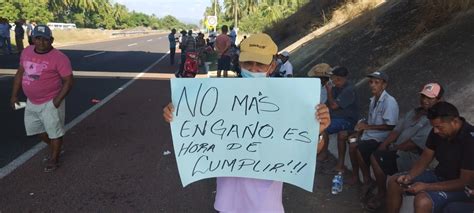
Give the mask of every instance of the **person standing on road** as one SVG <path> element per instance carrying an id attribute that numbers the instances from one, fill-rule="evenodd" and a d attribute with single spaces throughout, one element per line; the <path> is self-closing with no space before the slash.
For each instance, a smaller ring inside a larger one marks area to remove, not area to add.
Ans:
<path id="1" fill-rule="evenodd" d="M 231 45 L 231 40 L 229 36 L 227 34 L 228 30 L 228 26 L 227 25 L 223 25 L 221 29 L 222 33 L 218 36 L 217 37 L 215 43 L 215 48 L 218 54 L 218 62 L 217 77 L 221 77 L 221 72 L 224 71 L 224 77 L 228 77 L 228 70 L 230 70 L 230 65 L 231 59 L 229 49 L 230 51 Z"/>
<path id="2" fill-rule="evenodd" d="M 181 57 L 179 68 L 175 75 L 177 77 L 181 76 L 182 73 L 184 69 L 184 65 L 186 58 L 186 41 L 187 37 L 186 34 L 187 34 L 185 30 L 181 30 L 183 31 L 180 31 L 181 37 L 180 35 L 179 42 L 179 47 L 181 52 L 180 55 L 180 59 Z"/>
<path id="3" fill-rule="evenodd" d="M 32 21 L 29 21 L 26 26 L 26 35 L 27 33 L 28 41 L 29 45 L 33 45 L 33 40 L 31 35 L 33 30 L 36 25 L 36 22 Z"/>
<path id="4" fill-rule="evenodd" d="M 168 36 L 168 38 L 170 46 L 170 65 L 174 65 L 175 54 L 176 50 L 176 40 L 175 36 L 176 32 L 176 29 L 173 28 Z"/>
<path id="5" fill-rule="evenodd" d="M 228 177 L 217 177 L 217 184 L 216 195 L 214 207 L 218 212 L 265 212 L 280 213 L 284 212 L 282 201 L 282 195 L 283 183 L 279 181 L 253 179 L 251 178 Z M 277 51 L 277 46 L 268 34 L 257 34 L 251 36 L 242 43 L 239 61 L 242 71 L 243 78 L 250 78 L 269 77 L 275 67 L 276 63 L 273 56 Z M 329 126 L 330 122 L 329 109 L 323 104 L 319 104 L 315 113 L 316 117 L 316 122 L 320 122 L 319 134 Z M 163 109 L 163 117 L 166 122 L 171 122 L 173 119 L 173 114 L 174 108 L 172 102 Z M 319 153 L 322 143 L 319 143 L 317 149 Z"/>
<path id="6" fill-rule="evenodd" d="M 23 28 L 24 20 L 21 19 L 15 22 L 15 39 L 17 47 L 17 50 L 20 55 L 21 53 L 24 48 L 23 41 L 25 32 Z"/>
<path id="7" fill-rule="evenodd" d="M 237 32 L 234 28 L 234 26 L 230 26 L 230 31 L 229 36 L 231 40 L 231 45 L 236 45 L 237 36 Z"/>
<path id="8" fill-rule="evenodd" d="M 5 53 L 5 49 L 6 47 L 6 52 L 7 54 L 11 54 L 12 53 L 11 44 L 10 34 L 10 30 L 12 27 L 9 23 L 8 19 L 0 17 L 0 41 Z"/>
<path id="9" fill-rule="evenodd" d="M 18 103 L 18 92 L 22 88 L 24 93 L 27 97 L 27 103 L 24 118 L 26 132 L 29 137 L 35 135 L 48 145 L 51 151 L 46 167 L 44 169 L 45 172 L 51 172 L 55 170 L 59 167 L 59 157 L 65 131 L 64 127 L 65 117 L 65 98 L 71 89 L 73 84 L 73 75 L 70 61 L 67 56 L 52 46 L 54 39 L 51 31 L 49 27 L 44 25 L 39 25 L 34 28 L 32 35 L 34 44 L 27 47 L 21 54 L 19 67 L 15 76 L 13 86 L 10 102 L 13 109 Z"/>

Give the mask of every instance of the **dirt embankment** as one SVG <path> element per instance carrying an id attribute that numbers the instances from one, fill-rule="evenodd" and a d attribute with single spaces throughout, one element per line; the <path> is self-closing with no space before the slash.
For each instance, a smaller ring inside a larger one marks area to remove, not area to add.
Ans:
<path id="1" fill-rule="evenodd" d="M 474 27 L 474 11 L 467 11 L 442 20 L 428 19 L 426 12 L 416 1 L 402 0 L 388 1 L 345 24 L 301 45 L 291 53 L 291 59 L 296 71 L 295 76 L 305 76 L 307 71 L 315 64 L 324 62 L 333 65 L 340 65 L 348 67 L 351 72 L 351 79 L 358 85 L 358 89 L 362 111 L 366 111 L 370 94 L 365 79 L 366 74 L 377 70 L 386 72 L 391 77 L 388 90 L 398 101 L 402 114 L 418 104 L 418 91 L 424 83 L 435 81 L 441 83 L 446 89 L 445 98 L 459 108 L 461 112 L 470 122 L 474 122 L 474 100 L 468 97 L 474 93 L 474 84 L 470 83 L 474 80 Z"/>

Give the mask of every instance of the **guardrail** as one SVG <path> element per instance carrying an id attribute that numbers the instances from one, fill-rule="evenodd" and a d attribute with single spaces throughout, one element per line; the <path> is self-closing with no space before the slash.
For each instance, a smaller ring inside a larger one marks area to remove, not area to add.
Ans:
<path id="1" fill-rule="evenodd" d="M 151 32 L 147 31 L 125 31 L 121 32 L 114 32 L 113 31 L 112 36 L 118 36 L 120 35 L 125 36 L 129 35 L 144 34 L 148 34 Z"/>

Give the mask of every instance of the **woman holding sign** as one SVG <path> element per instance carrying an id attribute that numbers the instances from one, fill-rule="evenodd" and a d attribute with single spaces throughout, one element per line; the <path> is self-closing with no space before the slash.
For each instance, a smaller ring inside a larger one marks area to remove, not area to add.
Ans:
<path id="1" fill-rule="evenodd" d="M 214 206 L 217 211 L 222 212 L 252 212 L 256 213 L 261 212 L 284 212 L 282 201 L 282 193 L 283 183 L 278 181 L 253 179 L 251 178 L 229 177 L 218 177 L 217 182 L 216 197 Z M 268 77 L 275 68 L 276 62 L 273 57 L 277 52 L 277 46 L 267 34 L 257 34 L 248 38 L 241 43 L 241 51 L 239 59 L 242 77 L 247 78 Z M 329 111 L 325 104 L 321 104 L 316 107 L 316 120 L 321 123 L 319 133 L 323 132 L 330 124 Z M 171 122 L 173 118 L 174 107 L 171 102 L 163 110 L 163 116 L 166 122 Z M 322 144 L 318 144 L 317 153 L 322 148 Z"/>

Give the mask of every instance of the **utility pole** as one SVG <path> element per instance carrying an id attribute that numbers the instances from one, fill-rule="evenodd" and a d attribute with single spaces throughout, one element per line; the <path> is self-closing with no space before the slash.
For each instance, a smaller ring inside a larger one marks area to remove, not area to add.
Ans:
<path id="1" fill-rule="evenodd" d="M 238 12 L 237 14 L 238 8 L 237 10 L 238 6 L 238 0 L 234 0 L 234 10 L 235 20 L 234 29 L 238 28 L 237 27 L 238 19 Z"/>
<path id="2" fill-rule="evenodd" d="M 218 17 L 217 16 L 217 0 L 214 0 L 214 16 Z"/>

